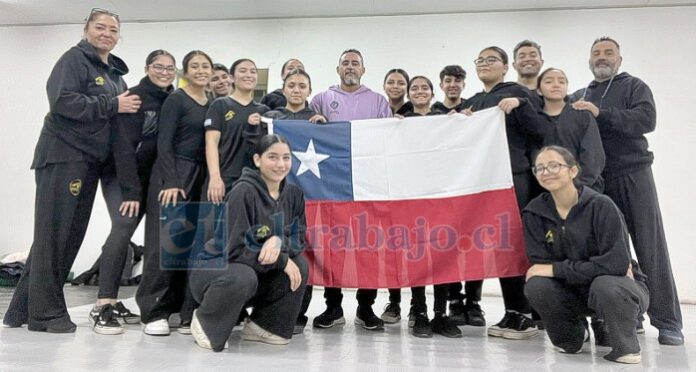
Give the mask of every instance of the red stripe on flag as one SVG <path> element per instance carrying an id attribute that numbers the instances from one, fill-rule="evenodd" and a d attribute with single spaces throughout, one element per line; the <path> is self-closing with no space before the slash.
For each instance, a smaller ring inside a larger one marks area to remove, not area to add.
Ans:
<path id="1" fill-rule="evenodd" d="M 311 264 L 309 284 L 331 287 L 356 288 L 387 288 L 408 287 L 497 277 L 524 276 L 528 266 L 524 249 L 522 227 L 513 188 L 511 188 L 463 196 L 438 199 L 356 202 L 310 201 L 306 202 L 308 247 L 305 254 Z"/>

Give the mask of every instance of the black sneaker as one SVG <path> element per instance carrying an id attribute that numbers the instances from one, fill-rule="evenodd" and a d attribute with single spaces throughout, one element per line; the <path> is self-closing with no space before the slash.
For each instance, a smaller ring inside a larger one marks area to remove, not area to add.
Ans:
<path id="1" fill-rule="evenodd" d="M 184 335 L 190 335 L 192 334 L 191 327 L 192 321 L 190 320 L 181 320 L 180 324 L 177 330 L 178 333 Z"/>
<path id="2" fill-rule="evenodd" d="M 95 333 L 106 335 L 113 335 L 120 334 L 124 332 L 123 326 L 116 319 L 114 313 L 114 306 L 110 304 L 107 304 L 100 307 L 93 307 L 89 315 L 89 320 L 93 328 L 92 328 Z"/>
<path id="3" fill-rule="evenodd" d="M 338 306 L 340 307 L 328 308 L 321 314 L 313 319 L 313 326 L 319 328 L 330 328 L 334 326 L 334 325 L 345 324 L 345 321 L 342 307 Z"/>
<path id="4" fill-rule="evenodd" d="M 456 299 L 458 300 L 453 300 L 449 301 L 449 316 L 450 320 L 456 324 L 462 326 L 467 324 L 467 319 L 466 308 L 463 301 L 460 299 Z"/>
<path id="5" fill-rule="evenodd" d="M 416 318 L 416 314 L 411 310 L 408 315 L 408 326 L 409 328 L 413 328 L 415 325 Z"/>
<path id="6" fill-rule="evenodd" d="M 684 337 L 683 333 L 679 330 L 658 329 L 659 333 L 658 340 L 659 344 L 663 345 L 678 346 L 684 344 Z"/>
<path id="7" fill-rule="evenodd" d="M 293 334 L 302 334 L 306 325 L 308 321 L 308 317 L 304 315 L 299 315 L 297 320 L 293 329 Z"/>
<path id="8" fill-rule="evenodd" d="M 433 332 L 449 338 L 460 338 L 463 336 L 461 331 L 456 325 L 456 324 L 443 314 L 437 312 L 431 323 L 432 331 Z"/>
<path id="9" fill-rule="evenodd" d="M 433 330 L 432 330 L 430 322 L 426 313 L 421 313 L 413 315 L 414 320 L 414 324 L 412 330 L 413 336 L 420 338 L 431 338 L 433 334 Z"/>
<path id="10" fill-rule="evenodd" d="M 120 300 L 113 306 L 113 312 L 116 319 L 122 319 L 125 324 L 140 324 L 140 315 L 133 313 L 128 309 L 124 305 Z"/>
<path id="11" fill-rule="evenodd" d="M 367 330 L 384 330 L 384 322 L 379 318 L 375 314 L 371 307 L 362 308 L 358 306 L 356 313 L 355 324 L 358 325 Z"/>
<path id="12" fill-rule="evenodd" d="M 473 326 L 482 327 L 486 325 L 486 322 L 484 317 L 485 313 L 481 308 L 478 302 L 471 302 L 467 301 L 465 306 L 466 320 L 466 324 Z"/>
<path id="13" fill-rule="evenodd" d="M 504 331 L 502 337 L 506 339 L 520 340 L 529 339 L 536 336 L 539 331 L 532 319 L 518 312 L 514 312 L 508 326 Z"/>
<path id="14" fill-rule="evenodd" d="M 610 346 L 609 341 L 608 331 L 605 323 L 603 319 L 593 318 L 591 320 L 591 326 L 595 341 L 595 345 L 601 347 L 606 347 Z"/>
<path id="15" fill-rule="evenodd" d="M 396 303 L 390 302 L 385 307 L 384 311 L 380 317 L 384 323 L 393 324 L 398 323 L 401 319 L 400 313 L 401 311 L 400 304 Z"/>
<path id="16" fill-rule="evenodd" d="M 503 334 L 508 327 L 512 320 L 514 313 L 512 312 L 506 311 L 504 317 L 501 321 L 494 325 L 489 327 L 487 331 L 488 335 L 494 337 L 503 337 Z"/>

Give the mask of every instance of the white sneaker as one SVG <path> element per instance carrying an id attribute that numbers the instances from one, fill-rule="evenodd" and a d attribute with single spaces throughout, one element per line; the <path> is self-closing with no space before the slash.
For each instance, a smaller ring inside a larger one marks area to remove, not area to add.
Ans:
<path id="1" fill-rule="evenodd" d="M 290 340 L 279 336 L 265 330 L 252 321 L 248 320 L 244 325 L 242 332 L 242 339 L 244 340 L 261 342 L 273 345 L 287 345 Z"/>
<path id="2" fill-rule="evenodd" d="M 192 319 L 190 327 L 190 333 L 194 338 L 196 344 L 202 348 L 212 350 L 212 346 L 209 339 L 205 333 L 197 317 L 196 310 L 194 310 Z M 228 349 L 228 342 L 225 342 L 224 349 Z"/>
<path id="3" fill-rule="evenodd" d="M 144 324 L 143 329 L 143 333 L 154 336 L 166 336 L 170 335 L 170 330 L 168 320 L 164 319 L 154 321 Z"/>

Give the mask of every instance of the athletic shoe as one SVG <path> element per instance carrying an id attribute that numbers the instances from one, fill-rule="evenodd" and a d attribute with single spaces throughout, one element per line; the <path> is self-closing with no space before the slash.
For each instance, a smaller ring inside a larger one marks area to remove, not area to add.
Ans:
<path id="1" fill-rule="evenodd" d="M 645 330 L 643 326 L 643 324 L 641 320 L 637 320 L 636 327 L 636 334 L 645 334 Z"/>
<path id="2" fill-rule="evenodd" d="M 457 327 L 455 323 L 451 321 L 448 317 L 440 313 L 436 313 L 431 323 L 432 331 L 433 332 L 449 338 L 460 338 L 463 336 L 461 330 Z"/>
<path id="3" fill-rule="evenodd" d="M 342 307 L 338 307 L 328 308 L 321 314 L 313 319 L 313 327 L 320 328 L 330 328 L 336 325 L 345 324 L 345 320 Z"/>
<path id="4" fill-rule="evenodd" d="M 182 320 L 177 330 L 178 333 L 184 335 L 191 335 L 192 333 L 191 328 L 192 320 L 190 321 L 186 320 Z"/>
<path id="5" fill-rule="evenodd" d="M 586 319 L 584 317 L 582 321 L 584 329 L 583 343 L 588 342 L 590 338 L 589 325 Z M 582 343 L 579 348 L 576 350 L 568 349 L 564 349 L 560 347 L 556 347 L 561 353 L 568 354 L 578 354 L 582 353 Z"/>
<path id="6" fill-rule="evenodd" d="M 109 335 L 116 335 L 124 332 L 123 326 L 116 320 L 114 312 L 115 312 L 114 306 L 110 304 L 106 304 L 98 307 L 94 306 L 90 312 L 88 318 L 94 332 L 98 334 Z"/>
<path id="7" fill-rule="evenodd" d="M 684 336 L 682 332 L 678 330 L 677 331 L 665 329 L 659 329 L 658 342 L 663 345 L 667 345 L 676 346 L 683 345 L 684 341 Z"/>
<path id="8" fill-rule="evenodd" d="M 416 315 L 413 311 L 412 308 L 408 315 L 408 323 L 407 323 L 409 328 L 413 328 L 415 325 L 416 319 Z"/>
<path id="9" fill-rule="evenodd" d="M 140 323 L 140 315 L 133 313 L 128 309 L 124 305 L 120 300 L 113 305 L 113 312 L 116 319 L 122 319 L 125 324 L 136 324 Z"/>
<path id="10" fill-rule="evenodd" d="M 242 338 L 243 340 L 260 342 L 273 345 L 287 345 L 290 340 L 274 334 L 265 330 L 249 319 L 244 325 L 242 332 Z"/>
<path id="11" fill-rule="evenodd" d="M 486 325 L 486 322 L 484 317 L 485 313 L 481 308 L 478 302 L 471 301 L 467 301 L 465 305 L 466 323 L 468 325 L 482 327 Z"/>
<path id="12" fill-rule="evenodd" d="M 170 331 L 169 324 L 167 319 L 160 319 L 144 324 L 143 329 L 143 333 L 154 336 L 170 336 Z"/>
<path id="13" fill-rule="evenodd" d="M 641 362 L 641 353 L 632 353 L 621 355 L 616 355 L 613 351 L 603 357 L 605 359 L 614 362 L 628 364 L 637 364 Z"/>
<path id="14" fill-rule="evenodd" d="M 400 303 L 395 303 L 389 302 L 385 307 L 385 309 L 380 318 L 384 323 L 393 324 L 397 323 L 401 320 L 400 311 L 401 313 Z"/>
<path id="15" fill-rule="evenodd" d="M 77 327 L 75 323 L 74 323 L 68 319 L 68 320 L 58 322 L 54 322 L 47 326 L 32 324 L 28 324 L 28 330 L 31 331 L 43 332 L 59 334 L 68 333 L 75 333 Z"/>
<path id="16" fill-rule="evenodd" d="M 191 323 L 189 329 L 190 329 L 190 333 L 194 338 L 195 343 L 199 346 L 206 349 L 212 350 L 212 346 L 208 337 L 205 333 L 198 319 L 196 314 L 197 310 L 194 310 Z"/>
<path id="17" fill-rule="evenodd" d="M 293 331 L 293 334 L 302 334 L 306 325 L 308 321 L 308 317 L 304 315 L 300 315 L 296 321 Z"/>
<path id="18" fill-rule="evenodd" d="M 595 345 L 601 347 L 606 347 L 610 346 L 609 341 L 609 337 L 607 328 L 605 323 L 603 319 L 591 318 L 591 326 L 594 336 L 595 341 Z"/>
<path id="19" fill-rule="evenodd" d="M 367 330 L 384 330 L 384 322 L 379 318 L 375 314 L 371 307 L 362 308 L 358 306 L 356 313 L 355 324 L 358 325 Z"/>
<path id="20" fill-rule="evenodd" d="M 451 321 L 458 325 L 462 326 L 467 324 L 467 317 L 466 308 L 463 301 L 460 299 L 455 300 L 449 300 L 449 317 Z"/>
<path id="21" fill-rule="evenodd" d="M 508 339 L 512 339 L 519 340 L 532 338 L 538 334 L 538 329 L 532 320 L 526 316 L 516 311 L 506 311 L 504 318 L 498 323 L 488 328 L 488 336 L 501 337 Z"/>
<path id="22" fill-rule="evenodd" d="M 414 324 L 412 330 L 413 336 L 420 338 L 431 338 L 433 334 L 433 330 L 432 330 L 430 322 L 426 313 L 421 313 L 413 315 L 414 320 Z"/>
<path id="23" fill-rule="evenodd" d="M 489 336 L 498 337 L 502 337 L 504 332 L 508 327 L 515 313 L 514 312 L 506 311 L 504 316 L 502 320 L 496 324 L 492 326 L 488 327 L 487 332 Z"/>

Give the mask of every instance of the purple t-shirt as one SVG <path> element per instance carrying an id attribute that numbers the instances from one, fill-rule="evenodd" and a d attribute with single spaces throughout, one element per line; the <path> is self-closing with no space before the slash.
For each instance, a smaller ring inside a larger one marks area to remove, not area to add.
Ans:
<path id="1" fill-rule="evenodd" d="M 327 90 L 316 95 L 312 100 L 310 105 L 312 109 L 326 117 L 328 121 L 344 121 L 381 118 L 392 117 L 391 109 L 385 97 L 371 90 L 363 85 L 356 91 L 351 93 L 343 91 L 338 85 L 334 85 Z"/>

